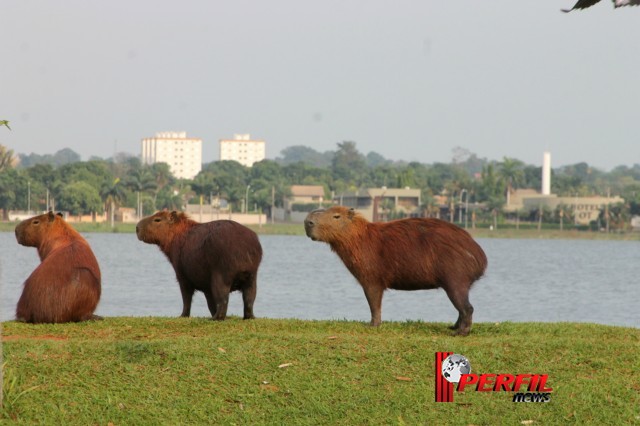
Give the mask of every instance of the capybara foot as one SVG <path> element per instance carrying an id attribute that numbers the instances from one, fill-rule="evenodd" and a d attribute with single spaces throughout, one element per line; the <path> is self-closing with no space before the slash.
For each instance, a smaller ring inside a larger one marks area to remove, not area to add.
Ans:
<path id="1" fill-rule="evenodd" d="M 468 335 L 470 331 L 470 328 L 458 328 L 453 331 L 452 336 L 461 336 L 463 337 Z"/>
<path id="2" fill-rule="evenodd" d="M 255 319 L 255 316 L 252 314 L 248 316 L 246 314 L 243 318 L 244 320 L 248 320 Z"/>
<path id="3" fill-rule="evenodd" d="M 104 317 L 97 315 L 93 315 L 87 320 L 96 321 L 100 321 L 104 320 Z"/>

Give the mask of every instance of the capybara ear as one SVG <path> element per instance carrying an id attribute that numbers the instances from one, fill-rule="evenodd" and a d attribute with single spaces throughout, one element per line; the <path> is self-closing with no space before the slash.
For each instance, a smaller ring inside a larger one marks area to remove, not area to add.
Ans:
<path id="1" fill-rule="evenodd" d="M 349 219 L 353 219 L 354 215 L 355 217 L 355 213 L 356 213 L 354 208 L 350 208 L 348 212 L 348 217 Z"/>
<path id="2" fill-rule="evenodd" d="M 58 212 L 57 215 L 58 216 L 62 218 L 63 218 L 63 214 L 60 212 Z"/>
<path id="3" fill-rule="evenodd" d="M 170 222 L 173 223 L 178 222 L 179 218 L 178 214 L 175 210 L 170 213 Z"/>
<path id="4" fill-rule="evenodd" d="M 49 211 L 47 215 L 48 216 L 48 220 L 51 222 L 52 220 L 53 222 L 55 218 L 55 214 L 51 211 Z"/>

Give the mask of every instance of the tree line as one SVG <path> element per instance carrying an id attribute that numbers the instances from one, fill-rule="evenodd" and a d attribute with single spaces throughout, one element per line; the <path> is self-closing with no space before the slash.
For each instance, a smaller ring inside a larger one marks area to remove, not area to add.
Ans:
<path id="1" fill-rule="evenodd" d="M 470 203 L 483 206 L 479 214 L 501 216 L 508 194 L 519 188 L 541 188 L 541 167 L 526 164 L 517 159 L 504 157 L 501 161 L 483 159 L 463 148 L 454 148 L 450 163 L 425 163 L 388 160 L 373 151 L 365 155 L 358 150 L 355 141 L 337 142 L 336 150 L 322 153 L 305 146 L 289 146 L 274 160 L 266 159 L 247 168 L 234 161 L 216 161 L 205 164 L 198 175 L 189 180 L 175 178 L 166 163 L 143 165 L 137 156 L 119 154 L 110 159 L 92 158 L 88 161 L 79 161 L 79 156 L 67 148 L 53 155 L 17 155 L 0 145 L 0 205 L 5 221 L 9 210 L 45 211 L 51 208 L 77 215 L 112 213 L 116 207 L 131 207 L 145 215 L 160 209 L 184 209 L 186 205 L 222 198 L 227 200 L 233 211 L 240 211 L 248 198 L 248 210 L 268 212 L 272 205 L 279 207 L 289 194 L 291 185 L 320 185 L 324 187 L 326 199 L 367 187 L 421 188 L 423 209 L 428 212 L 434 205 L 436 196 L 444 195 L 453 201 L 458 200 L 465 190 Z M 620 195 L 626 201 L 623 205 L 611 207 L 610 213 L 627 219 L 640 213 L 640 165 L 617 167 L 608 173 L 581 163 L 552 169 L 552 192 L 560 196 Z M 558 212 L 544 212 L 544 221 L 558 220 Z M 523 220 L 535 213 L 522 212 Z"/>

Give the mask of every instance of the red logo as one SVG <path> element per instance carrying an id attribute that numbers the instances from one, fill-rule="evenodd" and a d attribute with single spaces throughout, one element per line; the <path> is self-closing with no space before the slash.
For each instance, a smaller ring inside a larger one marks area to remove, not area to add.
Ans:
<path id="1" fill-rule="evenodd" d="M 549 402 L 552 389 L 546 385 L 548 378 L 548 374 L 471 374 L 471 363 L 464 356 L 448 352 L 435 352 L 435 402 L 453 402 L 454 383 L 456 383 L 456 392 L 462 392 L 469 388 L 479 392 L 514 392 L 513 402 Z"/>

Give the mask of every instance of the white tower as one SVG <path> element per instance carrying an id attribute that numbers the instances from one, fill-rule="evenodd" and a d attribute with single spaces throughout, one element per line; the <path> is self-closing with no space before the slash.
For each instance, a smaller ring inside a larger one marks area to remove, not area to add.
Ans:
<path id="1" fill-rule="evenodd" d="M 543 152 L 542 179 L 542 187 L 541 189 L 542 195 L 550 195 L 550 190 L 551 168 L 551 156 L 549 152 Z"/>

